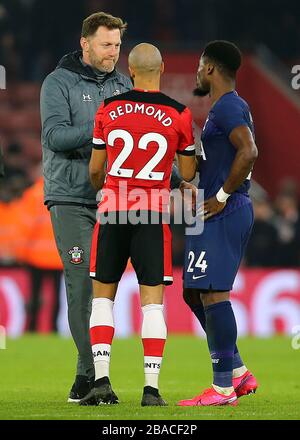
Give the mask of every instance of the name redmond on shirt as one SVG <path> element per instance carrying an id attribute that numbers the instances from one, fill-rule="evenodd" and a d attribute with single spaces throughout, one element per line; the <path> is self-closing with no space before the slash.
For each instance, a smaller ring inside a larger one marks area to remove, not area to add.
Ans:
<path id="1" fill-rule="evenodd" d="M 156 119 L 160 122 L 166 127 L 172 126 L 173 121 L 162 109 L 156 108 L 152 105 L 147 105 L 143 103 L 133 103 L 135 104 L 127 103 L 123 104 L 125 105 L 120 105 L 113 111 L 109 111 L 109 115 L 112 121 L 123 115 L 132 113 L 145 115 Z"/>

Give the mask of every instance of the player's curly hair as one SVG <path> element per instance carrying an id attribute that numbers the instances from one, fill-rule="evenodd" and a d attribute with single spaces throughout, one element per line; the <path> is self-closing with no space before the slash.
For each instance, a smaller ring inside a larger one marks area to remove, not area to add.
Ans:
<path id="1" fill-rule="evenodd" d="M 111 30 L 114 29 L 119 29 L 122 37 L 127 27 L 127 23 L 122 20 L 121 18 L 112 16 L 113 15 L 103 12 L 97 12 L 85 18 L 83 22 L 81 36 L 86 38 L 95 34 L 95 33 L 100 26 L 103 26 Z"/>
<path id="2" fill-rule="evenodd" d="M 231 78 L 235 77 L 237 71 L 241 65 L 242 57 L 241 53 L 239 49 L 234 43 L 224 40 L 216 40 L 207 44 L 202 55 L 204 57 L 208 59 L 212 62 L 216 64 L 220 72 Z"/>

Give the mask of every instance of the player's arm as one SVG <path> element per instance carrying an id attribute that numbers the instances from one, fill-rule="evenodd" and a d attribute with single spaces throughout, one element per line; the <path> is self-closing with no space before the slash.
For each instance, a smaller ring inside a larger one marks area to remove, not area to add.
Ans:
<path id="1" fill-rule="evenodd" d="M 54 152 L 65 152 L 77 149 L 91 143 L 93 128 L 93 121 L 87 121 L 83 120 L 81 125 L 74 126 L 72 122 L 68 91 L 65 83 L 55 75 L 51 74 L 45 80 L 42 87 L 40 101 L 42 129 L 42 134 L 44 146 Z"/>
<path id="2" fill-rule="evenodd" d="M 198 164 L 195 154 L 195 143 L 193 129 L 193 124 L 191 111 L 186 107 L 180 115 L 179 124 L 180 135 L 179 144 L 177 150 L 177 155 L 179 171 L 182 177 L 185 181 L 190 182 L 195 176 L 197 170 Z"/>
<path id="3" fill-rule="evenodd" d="M 197 192 L 197 187 L 194 185 L 185 181 L 180 174 L 177 166 L 173 163 L 172 168 L 172 172 L 171 176 L 170 185 L 171 189 L 180 189 L 180 190 L 184 198 L 185 196 L 185 190 L 190 190 L 192 193 L 192 206 L 195 206 L 196 202 Z M 187 200 L 186 198 L 185 201 Z"/>
<path id="4" fill-rule="evenodd" d="M 93 187 L 96 191 L 99 191 L 102 187 L 104 183 L 106 173 L 105 172 L 105 167 L 107 156 L 107 154 L 106 149 L 97 149 L 93 148 L 91 157 L 89 165 L 89 174 L 91 183 Z"/>
<path id="5" fill-rule="evenodd" d="M 258 150 L 254 140 L 251 132 L 248 126 L 240 126 L 233 129 L 229 137 L 230 141 L 237 151 L 234 161 L 232 165 L 230 173 L 223 186 L 224 193 L 230 194 L 234 192 L 244 181 L 252 170 L 255 161 L 258 155 Z"/>
<path id="6" fill-rule="evenodd" d="M 95 116 L 94 128 L 93 137 L 93 146 L 92 153 L 89 165 L 89 174 L 91 183 L 94 189 L 98 191 L 101 189 L 104 183 L 106 174 L 105 169 L 106 161 L 107 157 L 106 144 L 104 135 L 103 130 L 103 122 L 104 104 L 102 103 L 99 108 Z"/>
<path id="7" fill-rule="evenodd" d="M 177 157 L 178 161 L 179 171 L 182 177 L 185 181 L 189 182 L 194 179 L 197 170 L 198 164 L 195 154 L 189 155 L 185 155 L 181 153 L 181 155 L 178 151 Z"/>
<path id="8" fill-rule="evenodd" d="M 258 150 L 249 127 L 245 125 L 236 127 L 232 130 L 229 136 L 230 141 L 237 150 L 237 152 L 228 177 L 224 183 L 223 187 L 218 192 L 216 196 L 204 202 L 203 209 L 204 216 L 203 217 L 205 220 L 212 216 L 217 214 L 223 210 L 226 204 L 226 201 L 231 194 L 243 183 L 251 171 L 254 163 L 258 155 Z"/>
<path id="9" fill-rule="evenodd" d="M 177 165 L 173 162 L 172 166 L 172 170 L 170 183 L 170 187 L 171 189 L 175 189 L 179 188 L 183 181 L 182 177 L 179 172 Z"/>

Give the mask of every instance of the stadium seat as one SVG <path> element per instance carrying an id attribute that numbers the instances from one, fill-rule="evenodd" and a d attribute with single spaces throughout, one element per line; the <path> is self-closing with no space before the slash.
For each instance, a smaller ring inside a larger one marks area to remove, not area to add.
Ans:
<path id="1" fill-rule="evenodd" d="M 42 153 L 41 142 L 39 133 L 33 132 L 24 132 L 19 134 L 18 133 L 17 140 L 19 141 L 23 148 L 24 153 L 29 159 L 34 161 L 34 162 L 38 161 L 42 159 Z"/>
<path id="2" fill-rule="evenodd" d="M 10 98 L 12 103 L 18 107 L 22 106 L 23 107 L 39 105 L 40 87 L 42 86 L 38 83 L 20 83 L 12 87 L 14 88 Z"/>
<path id="3" fill-rule="evenodd" d="M 8 109 L 4 110 L 0 108 L 0 129 L 7 133 L 11 133 L 12 134 L 19 131 L 34 131 L 39 132 L 41 128 L 40 122 L 39 109 L 38 107 L 31 109 L 18 110 Z"/>

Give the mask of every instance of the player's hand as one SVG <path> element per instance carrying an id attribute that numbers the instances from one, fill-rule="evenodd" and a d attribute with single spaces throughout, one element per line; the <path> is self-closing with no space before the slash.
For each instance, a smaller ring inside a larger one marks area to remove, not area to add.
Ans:
<path id="1" fill-rule="evenodd" d="M 190 211 L 195 210 L 197 197 L 198 190 L 196 186 L 190 183 L 183 181 L 182 181 L 179 187 L 180 190 L 182 194 L 185 204 Z M 189 190 L 191 191 L 184 192 L 184 190 Z"/>
<path id="2" fill-rule="evenodd" d="M 205 201 L 201 204 L 199 209 L 198 212 L 202 220 L 204 221 L 215 215 L 219 213 L 225 208 L 226 202 L 219 202 L 215 196 Z"/>

